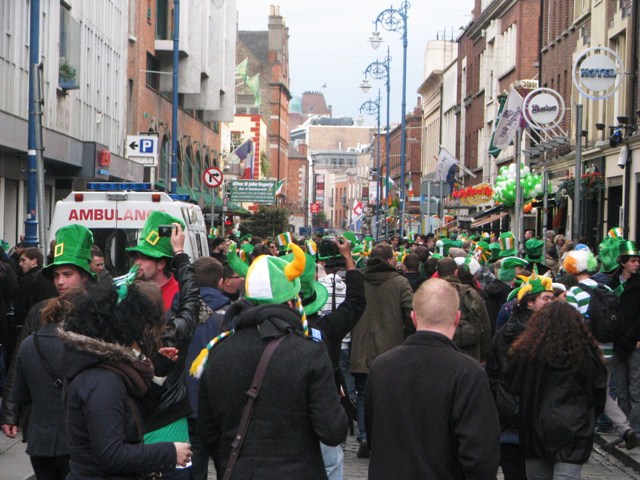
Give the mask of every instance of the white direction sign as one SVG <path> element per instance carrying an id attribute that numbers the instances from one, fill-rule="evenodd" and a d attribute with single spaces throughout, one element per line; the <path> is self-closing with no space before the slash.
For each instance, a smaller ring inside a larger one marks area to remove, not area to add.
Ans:
<path id="1" fill-rule="evenodd" d="M 203 176 L 203 181 L 205 185 L 211 188 L 215 188 L 220 186 L 223 181 L 223 175 L 222 171 L 218 168 L 214 167 L 209 167 L 204 171 Z"/>
<path id="2" fill-rule="evenodd" d="M 134 157 L 145 157 L 158 158 L 158 136 L 154 135 L 128 135 L 126 145 L 126 154 L 127 158 Z"/>

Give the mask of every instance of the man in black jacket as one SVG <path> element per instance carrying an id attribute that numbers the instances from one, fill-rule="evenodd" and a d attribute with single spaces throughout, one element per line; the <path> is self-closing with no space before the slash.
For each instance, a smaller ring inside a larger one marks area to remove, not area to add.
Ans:
<path id="1" fill-rule="evenodd" d="M 290 262 L 280 257 L 263 255 L 257 258 L 250 268 L 231 252 L 229 263 L 240 276 L 245 277 L 246 300 L 233 305 L 229 312 L 240 312 L 235 322 L 235 332 L 221 340 L 220 336 L 210 342 L 208 361 L 201 354 L 192 367 L 192 372 L 198 376 L 206 360 L 200 383 L 197 424 L 200 438 L 214 461 L 219 479 L 223 477 L 231 452 L 231 445 L 237 434 L 247 395 L 261 355 L 270 341 L 285 336 L 271 357 L 235 467 L 234 478 L 282 479 L 287 478 L 326 479 L 319 441 L 331 446 L 339 445 L 347 433 L 347 418 L 338 397 L 330 360 L 323 345 L 311 337 L 298 295 L 301 275 L 306 263 L 305 254 L 296 244 L 289 244 L 295 258 Z"/>
<path id="2" fill-rule="evenodd" d="M 418 478 L 443 480 L 465 478 L 480 480 L 495 480 L 498 467 L 500 446 L 498 417 L 485 372 L 477 362 L 460 352 L 451 340 L 460 318 L 458 295 L 454 287 L 443 279 L 430 279 L 414 295 L 412 318 L 418 333 L 407 338 L 404 344 L 381 355 L 374 361 L 368 377 L 366 397 L 366 428 L 371 451 L 369 479 L 411 479 Z"/>

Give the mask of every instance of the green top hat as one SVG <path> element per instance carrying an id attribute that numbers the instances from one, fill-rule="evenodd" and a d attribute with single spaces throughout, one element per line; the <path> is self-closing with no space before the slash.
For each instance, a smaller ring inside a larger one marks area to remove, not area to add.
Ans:
<path id="1" fill-rule="evenodd" d="M 495 242 L 489 244 L 489 248 L 491 252 L 491 260 L 494 261 L 498 260 L 501 257 L 499 256 L 501 248 L 499 243 Z"/>
<path id="2" fill-rule="evenodd" d="M 507 257 L 516 256 L 517 252 L 515 245 L 515 239 L 513 233 L 509 232 L 503 232 L 499 238 L 500 249 L 499 258 L 503 258 Z"/>
<path id="3" fill-rule="evenodd" d="M 598 251 L 598 258 L 601 264 L 600 271 L 607 273 L 614 271 L 618 268 L 618 258 L 621 244 L 624 242 L 624 239 L 618 237 L 608 236 L 599 244 Z"/>
<path id="4" fill-rule="evenodd" d="M 293 241 L 292 234 L 289 232 L 284 232 L 276 236 L 276 241 L 278 245 L 280 251 L 284 251 L 287 250 L 289 243 L 290 245 Z"/>
<path id="5" fill-rule="evenodd" d="M 518 267 L 525 268 L 528 266 L 528 262 L 525 260 L 515 256 L 513 257 L 508 257 L 503 259 L 500 264 L 500 268 L 498 270 L 498 279 L 504 282 L 510 282 L 514 280 L 516 276 L 515 268 Z"/>
<path id="6" fill-rule="evenodd" d="M 306 315 L 311 315 L 316 313 L 322 309 L 327 302 L 329 296 L 327 288 L 315 279 L 316 271 L 316 263 L 314 257 L 307 253 L 305 253 L 306 261 L 303 273 L 300 276 L 300 292 L 302 299 L 303 308 Z M 279 258 L 289 262 L 296 260 L 293 253 Z"/>
<path id="7" fill-rule="evenodd" d="M 525 244 L 525 259 L 532 263 L 544 263 L 544 254 L 543 249 L 545 244 L 544 240 L 536 238 L 532 238 L 527 240 Z"/>
<path id="8" fill-rule="evenodd" d="M 61 265 L 73 265 L 87 272 L 91 277 L 95 277 L 95 273 L 91 271 L 90 267 L 91 259 L 91 251 L 93 244 L 93 234 L 87 227 L 77 224 L 71 224 L 61 228 L 56 232 L 54 254 L 53 262 L 42 269 L 43 275 L 52 280 L 54 268 Z"/>
<path id="9" fill-rule="evenodd" d="M 619 256 L 640 256 L 640 254 L 637 249 L 636 245 L 637 244 L 633 241 L 624 240 L 626 241 L 621 242 L 619 246 Z"/>
<path id="10" fill-rule="evenodd" d="M 160 237 L 158 227 L 162 225 L 170 225 L 174 223 L 179 223 L 184 230 L 185 226 L 184 222 L 164 212 L 158 211 L 152 211 L 145 223 L 141 232 L 137 246 L 126 248 L 127 252 L 136 252 L 145 256 L 158 259 L 163 258 L 172 258 L 174 255 L 170 237 Z"/>

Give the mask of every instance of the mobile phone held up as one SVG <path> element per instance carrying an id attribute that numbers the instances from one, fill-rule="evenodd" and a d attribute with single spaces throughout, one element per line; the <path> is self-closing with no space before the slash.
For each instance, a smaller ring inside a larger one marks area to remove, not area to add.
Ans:
<path id="1" fill-rule="evenodd" d="M 158 227 L 158 231 L 159 237 L 171 237 L 174 226 L 172 225 L 161 225 L 159 226 Z"/>

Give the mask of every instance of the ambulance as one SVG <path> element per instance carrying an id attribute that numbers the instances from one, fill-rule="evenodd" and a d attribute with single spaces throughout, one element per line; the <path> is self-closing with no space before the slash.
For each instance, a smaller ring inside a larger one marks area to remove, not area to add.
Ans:
<path id="1" fill-rule="evenodd" d="M 93 232 L 94 242 L 103 251 L 106 267 L 114 277 L 127 273 L 133 262 L 125 249 L 137 245 L 140 233 L 149 214 L 155 210 L 162 211 L 182 220 L 185 225 L 185 242 L 184 249 L 192 261 L 200 257 L 209 255 L 207 236 L 207 229 L 202 211 L 198 205 L 189 202 L 189 195 L 168 194 L 164 192 L 152 191 L 150 183 L 112 182 L 89 182 L 86 191 L 73 191 L 65 198 L 56 203 L 50 227 L 49 236 L 50 240 L 55 240 L 55 233 L 60 227 L 74 223 L 86 226 Z"/>

